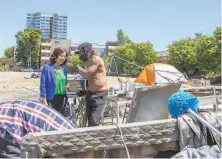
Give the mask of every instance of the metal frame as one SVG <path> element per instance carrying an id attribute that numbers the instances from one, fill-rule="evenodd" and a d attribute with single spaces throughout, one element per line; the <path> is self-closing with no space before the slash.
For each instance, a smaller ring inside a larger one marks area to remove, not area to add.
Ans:
<path id="1" fill-rule="evenodd" d="M 78 96 L 74 94 L 68 94 L 68 98 L 71 99 L 72 99 L 73 102 L 71 104 L 68 100 L 67 104 L 67 108 L 69 111 L 69 115 L 66 117 L 79 127 L 85 127 L 87 123 L 87 121 L 85 109 L 85 96 Z"/>

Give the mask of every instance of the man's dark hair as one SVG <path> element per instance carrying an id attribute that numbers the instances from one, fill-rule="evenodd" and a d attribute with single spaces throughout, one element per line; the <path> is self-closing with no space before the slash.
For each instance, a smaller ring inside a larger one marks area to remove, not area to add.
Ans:
<path id="1" fill-rule="evenodd" d="M 55 63 L 55 61 L 59 55 L 65 52 L 66 52 L 66 58 L 63 64 L 61 65 L 66 65 L 67 61 L 67 57 L 68 55 L 66 49 L 61 47 L 56 47 L 58 48 L 55 48 L 51 56 L 50 55 L 50 59 L 49 59 L 51 63 Z"/>

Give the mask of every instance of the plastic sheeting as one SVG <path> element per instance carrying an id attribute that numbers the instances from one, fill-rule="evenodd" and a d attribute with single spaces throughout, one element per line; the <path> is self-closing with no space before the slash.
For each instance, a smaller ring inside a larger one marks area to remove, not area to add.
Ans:
<path id="1" fill-rule="evenodd" d="M 195 148 L 186 147 L 180 152 L 173 156 L 171 159 L 177 159 L 194 158 L 221 158 L 222 153 L 217 145 L 209 146 L 210 145 L 207 145 L 203 146 L 199 148 L 195 149 Z"/>

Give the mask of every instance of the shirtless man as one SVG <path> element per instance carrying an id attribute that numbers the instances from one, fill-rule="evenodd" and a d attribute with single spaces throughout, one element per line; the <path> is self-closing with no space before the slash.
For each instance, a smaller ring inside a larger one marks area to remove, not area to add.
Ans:
<path id="1" fill-rule="evenodd" d="M 101 57 L 94 55 L 94 50 L 92 49 L 92 45 L 89 43 L 84 43 L 80 45 L 79 44 L 78 50 L 74 52 L 79 55 L 79 59 L 84 62 L 86 62 L 86 67 L 84 68 L 78 65 L 77 68 L 80 74 L 87 79 L 88 79 L 88 83 L 89 85 L 86 97 L 86 110 L 88 122 L 88 126 L 98 126 L 100 123 L 101 118 L 103 114 L 104 108 L 107 100 L 108 92 L 107 86 L 106 69 L 104 63 L 104 62 Z"/>

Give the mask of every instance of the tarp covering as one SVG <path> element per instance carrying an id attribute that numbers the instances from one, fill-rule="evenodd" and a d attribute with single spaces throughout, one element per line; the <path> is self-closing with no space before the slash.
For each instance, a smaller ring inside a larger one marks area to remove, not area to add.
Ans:
<path id="1" fill-rule="evenodd" d="M 184 75 L 173 66 L 168 64 L 156 63 L 152 63 L 154 64 L 147 65 L 141 72 L 135 81 L 135 83 L 142 83 L 146 86 L 150 86 L 156 84 L 177 83 L 175 82 L 187 82 L 187 80 Z"/>
<path id="2" fill-rule="evenodd" d="M 196 149 L 194 148 L 186 147 L 180 152 L 173 156 L 171 159 L 180 159 L 197 158 L 209 159 L 212 158 L 220 158 L 222 157 L 222 153 L 217 145 L 209 146 L 210 145 L 205 145 L 201 147 Z"/>
<path id="3" fill-rule="evenodd" d="M 177 118 L 178 129 L 180 133 L 179 140 L 180 152 L 173 156 L 172 159 L 196 158 L 221 158 L 221 153 L 222 155 L 221 148 L 221 140 L 219 136 L 218 136 L 213 132 L 196 119 L 192 114 L 187 113 Z M 215 116 L 210 114 L 209 112 L 204 112 L 206 113 L 201 112 L 203 113 L 197 113 L 201 116 L 208 122 L 211 124 L 214 123 L 214 125 L 220 125 L 218 128 L 219 129 L 221 128 L 221 120 Z"/>

